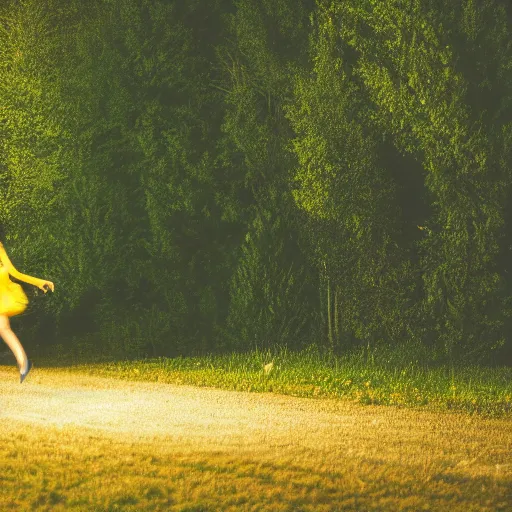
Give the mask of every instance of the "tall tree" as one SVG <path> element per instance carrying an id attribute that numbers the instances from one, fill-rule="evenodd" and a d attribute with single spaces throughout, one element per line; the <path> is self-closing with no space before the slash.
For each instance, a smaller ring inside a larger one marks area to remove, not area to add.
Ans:
<path id="1" fill-rule="evenodd" d="M 294 208 L 288 182 L 288 171 L 294 158 L 286 149 L 292 131 L 282 112 L 284 105 L 291 97 L 290 78 L 294 68 L 305 56 L 309 2 L 239 0 L 234 3 L 237 11 L 225 17 L 231 39 L 216 50 L 225 75 L 218 86 L 225 91 L 226 112 L 223 127 L 224 135 L 219 144 L 221 151 L 219 161 L 226 185 L 222 193 L 225 212 L 238 222 L 236 238 L 241 247 L 237 252 L 237 266 L 230 283 L 230 305 L 226 328 L 219 331 L 235 348 L 248 349 L 255 345 L 267 348 L 277 344 L 298 343 L 308 335 L 313 320 L 308 301 L 312 282 L 305 269 L 306 261 L 298 242 L 299 220 Z"/>
<path id="2" fill-rule="evenodd" d="M 26 269 L 31 274 L 42 275 L 54 281 L 61 295 L 50 300 L 36 303 L 36 309 L 43 307 L 48 312 L 57 312 L 64 307 L 63 295 L 73 299 L 61 286 L 69 282 L 54 262 L 62 247 L 51 236 L 59 234 L 54 231 L 53 218 L 65 216 L 68 211 L 62 200 L 69 178 L 69 169 L 74 159 L 72 137 L 67 118 L 68 111 L 61 101 L 60 91 L 64 79 L 60 71 L 69 47 L 66 37 L 73 28 L 58 2 L 37 2 L 30 0 L 2 3 L 0 25 L 0 191 L 0 222 L 5 226 L 7 243 L 15 265 Z M 78 274 L 74 282 L 81 280 Z"/>
<path id="3" fill-rule="evenodd" d="M 331 8 L 320 9 L 312 21 L 314 31 L 311 37 L 311 59 L 313 66 L 311 72 L 298 73 L 295 82 L 295 103 L 287 111 L 296 135 L 292 145 L 299 161 L 293 179 L 295 185 L 294 196 L 297 206 L 307 212 L 309 221 L 305 226 L 318 270 L 322 276 L 323 290 L 324 328 L 332 349 L 350 346 L 354 338 L 371 346 L 381 337 L 394 338 L 402 335 L 407 326 L 403 315 L 409 288 L 413 287 L 409 264 L 405 252 L 400 251 L 397 241 L 400 231 L 400 210 L 396 202 L 396 187 L 377 159 L 377 142 L 374 134 L 365 130 L 359 114 L 366 107 L 359 86 L 353 79 L 350 58 L 345 56 Z"/>
<path id="4" fill-rule="evenodd" d="M 488 67 L 495 72 L 505 74 L 510 61 L 510 39 L 505 8 L 490 0 L 476 3 L 470 0 L 459 4 L 405 0 L 382 2 L 335 2 L 332 18 L 341 37 L 357 54 L 355 73 L 363 83 L 373 107 L 367 113 L 367 120 L 374 128 L 391 134 L 394 144 L 403 152 L 414 154 L 428 172 L 425 183 L 433 199 L 434 213 L 425 226 L 425 238 L 420 244 L 425 296 L 422 305 L 426 332 L 449 354 L 471 354 L 476 357 L 502 344 L 503 304 L 498 292 L 502 278 L 495 268 L 499 233 L 503 224 L 503 210 L 510 183 L 509 171 L 500 163 L 500 142 L 491 139 L 502 136 L 489 126 L 477 97 L 486 96 L 493 74 L 477 77 L 473 70 Z M 498 106 L 496 100 L 486 105 L 490 118 L 495 117 Z M 471 70 L 462 64 L 466 50 L 471 57 Z"/>

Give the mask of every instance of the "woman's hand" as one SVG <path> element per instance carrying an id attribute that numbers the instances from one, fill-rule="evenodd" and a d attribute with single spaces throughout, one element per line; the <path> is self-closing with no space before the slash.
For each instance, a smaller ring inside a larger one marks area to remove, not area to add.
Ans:
<path id="1" fill-rule="evenodd" d="M 53 282 L 49 281 L 43 281 L 43 283 L 39 287 L 45 294 L 48 290 L 44 287 L 46 286 L 54 292 L 54 286 Z"/>

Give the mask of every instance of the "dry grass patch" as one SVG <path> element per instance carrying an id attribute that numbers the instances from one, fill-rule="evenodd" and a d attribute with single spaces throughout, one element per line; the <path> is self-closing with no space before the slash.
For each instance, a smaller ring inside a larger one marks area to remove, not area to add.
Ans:
<path id="1" fill-rule="evenodd" d="M 7 379 L 16 372 L 0 371 L 0 398 L 5 416 L 19 396 L 19 406 L 29 408 L 24 422 L 7 417 L 0 418 L 0 510 L 69 511 L 166 511 L 173 512 L 212 511 L 241 512 L 258 511 L 317 512 L 356 511 L 504 512 L 512 509 L 512 462 L 512 425 L 509 420 L 480 418 L 456 413 L 401 409 L 329 399 L 309 399 L 277 396 L 273 394 L 233 393 L 219 390 L 106 379 L 70 372 L 40 370 L 26 388 Z M 86 428 L 81 422 L 85 411 L 102 411 L 95 417 L 97 428 Z M 56 428 L 58 410 L 63 419 L 75 414 L 76 425 Z M 147 435 L 156 418 L 163 418 L 161 435 Z M 31 419 L 47 413 L 44 425 Z M 104 425 L 110 425 L 110 430 L 98 431 Z"/>

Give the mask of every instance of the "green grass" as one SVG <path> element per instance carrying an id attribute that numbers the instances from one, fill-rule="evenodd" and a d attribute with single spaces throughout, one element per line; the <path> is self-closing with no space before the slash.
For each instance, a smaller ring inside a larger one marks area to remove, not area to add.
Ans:
<path id="1" fill-rule="evenodd" d="M 456 366 L 425 364 L 426 356 L 420 347 L 405 349 L 401 347 L 375 349 L 370 355 L 364 350 L 355 351 L 342 357 L 330 355 L 312 345 L 301 352 L 290 352 L 284 348 L 240 354 L 130 360 L 115 360 L 105 357 L 85 357 L 83 347 L 80 356 L 64 355 L 60 346 L 56 355 L 39 356 L 30 354 L 37 365 L 50 367 L 67 366 L 69 371 L 78 371 L 101 376 L 114 376 L 120 379 L 143 381 L 155 381 L 251 392 L 268 392 L 303 397 L 336 398 L 353 400 L 363 404 L 386 405 L 435 410 L 453 410 L 495 418 L 512 417 L 512 367 L 491 368 L 478 366 Z M 274 363 L 271 371 L 264 371 L 264 365 Z"/>

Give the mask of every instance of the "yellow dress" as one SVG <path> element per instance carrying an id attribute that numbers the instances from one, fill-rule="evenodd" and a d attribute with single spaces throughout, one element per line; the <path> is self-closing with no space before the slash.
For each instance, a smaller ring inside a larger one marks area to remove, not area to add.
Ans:
<path id="1" fill-rule="evenodd" d="M 40 287 L 45 281 L 20 273 L 13 265 L 8 257 L 2 244 L 0 242 L 0 260 L 1 264 L 0 269 L 0 315 L 13 316 L 19 314 L 25 310 L 28 303 L 28 299 L 21 286 L 11 281 L 9 277 L 9 274 L 15 278 L 27 283 Z"/>

